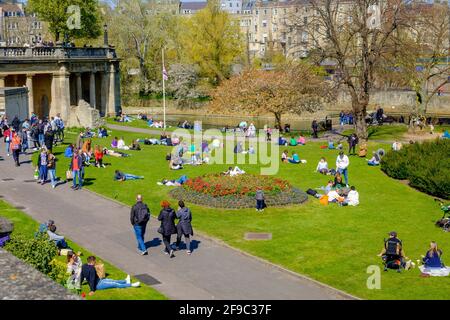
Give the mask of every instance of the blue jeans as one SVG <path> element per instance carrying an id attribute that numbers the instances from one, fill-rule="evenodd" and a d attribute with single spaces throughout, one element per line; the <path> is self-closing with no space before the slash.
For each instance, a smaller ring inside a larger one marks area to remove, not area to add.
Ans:
<path id="1" fill-rule="evenodd" d="M 133 226 L 136 238 L 138 244 L 138 248 L 141 252 L 145 252 L 146 250 L 146 248 L 144 238 L 146 229 L 146 225 L 135 225 Z"/>
<path id="2" fill-rule="evenodd" d="M 45 145 L 44 142 L 45 142 L 44 138 L 44 134 L 39 134 L 38 137 L 38 139 L 40 146 L 44 146 Z"/>
<path id="3" fill-rule="evenodd" d="M 338 172 L 342 175 L 343 173 L 345 182 L 348 186 L 348 168 L 344 168 L 346 169 L 338 169 Z"/>
<path id="4" fill-rule="evenodd" d="M 73 179 L 73 187 L 76 187 L 77 185 L 77 177 L 78 179 L 78 185 L 80 189 L 82 186 L 82 178 L 81 171 L 79 170 L 74 170 L 72 171 Z"/>
<path id="5" fill-rule="evenodd" d="M 292 159 L 288 159 L 289 163 L 295 164 L 299 164 L 300 162 L 301 161 L 297 162 Z"/>
<path id="6" fill-rule="evenodd" d="M 103 290 L 113 288 L 126 288 L 131 287 L 131 284 L 127 284 L 126 281 L 127 280 L 119 280 L 105 279 L 101 279 L 98 283 L 96 287 L 97 290 Z"/>
<path id="7" fill-rule="evenodd" d="M 135 175 L 129 174 L 125 174 L 125 180 L 131 180 L 142 179 L 143 177 Z"/>
<path id="8" fill-rule="evenodd" d="M 376 163 L 375 163 L 371 161 L 369 161 L 368 164 L 370 166 L 377 166 L 380 164 Z"/>
<path id="9" fill-rule="evenodd" d="M 48 169 L 48 173 L 50 177 L 52 187 L 56 186 L 56 169 Z"/>
<path id="10" fill-rule="evenodd" d="M 5 142 L 6 149 L 6 153 L 9 154 L 10 152 L 10 142 Z"/>
<path id="11" fill-rule="evenodd" d="M 264 200 L 256 200 L 256 208 L 257 210 L 261 210 L 264 209 L 265 205 L 264 207 Z"/>
<path id="12" fill-rule="evenodd" d="M 45 182 L 47 179 L 47 166 L 45 165 L 41 165 L 39 168 L 39 178 L 40 180 Z"/>

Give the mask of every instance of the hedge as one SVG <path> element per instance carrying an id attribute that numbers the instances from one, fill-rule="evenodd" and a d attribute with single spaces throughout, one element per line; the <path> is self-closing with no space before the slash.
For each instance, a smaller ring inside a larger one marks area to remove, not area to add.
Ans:
<path id="1" fill-rule="evenodd" d="M 438 140 L 406 145 L 399 151 L 392 151 L 388 152 L 381 162 L 381 169 L 389 176 L 396 179 L 405 180 L 409 180 L 410 186 L 428 194 L 445 199 L 450 199 L 450 139 L 436 139 Z"/>

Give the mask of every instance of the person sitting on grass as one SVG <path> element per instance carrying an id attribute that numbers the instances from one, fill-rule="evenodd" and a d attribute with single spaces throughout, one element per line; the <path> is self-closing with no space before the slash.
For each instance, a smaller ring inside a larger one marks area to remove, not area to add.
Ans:
<path id="1" fill-rule="evenodd" d="M 450 139 L 450 134 L 448 130 L 445 130 L 442 136 L 443 139 Z"/>
<path id="2" fill-rule="evenodd" d="M 56 226 L 53 224 L 48 227 L 47 234 L 48 235 L 50 240 L 54 242 L 58 249 L 63 249 L 68 248 L 68 246 L 65 240 L 64 236 L 61 236 L 55 233 L 56 231 Z"/>
<path id="3" fill-rule="evenodd" d="M 279 137 L 278 144 L 280 145 L 287 146 L 288 142 L 287 141 L 284 137 L 280 135 Z"/>
<path id="4" fill-rule="evenodd" d="M 139 146 L 138 140 L 134 140 L 132 144 L 129 148 L 131 150 L 140 151 L 141 149 L 140 144 Z"/>
<path id="5" fill-rule="evenodd" d="M 375 151 L 373 151 L 373 155 L 371 159 L 369 160 L 368 161 L 368 165 L 371 166 L 378 166 L 380 163 L 380 159 L 381 161 L 379 154 Z"/>
<path id="6" fill-rule="evenodd" d="M 328 174 L 329 170 L 328 169 L 328 164 L 325 158 L 323 156 L 318 163 L 317 168 L 316 166 L 316 171 L 320 173 L 325 175 Z"/>
<path id="7" fill-rule="evenodd" d="M 125 150 L 129 150 L 129 148 L 125 143 L 123 137 L 122 137 L 118 140 L 117 144 L 117 148 L 120 149 Z"/>
<path id="8" fill-rule="evenodd" d="M 348 194 L 345 198 L 345 200 L 340 204 L 343 206 L 355 206 L 359 205 L 359 194 L 356 190 L 355 186 L 351 186 L 350 190 Z"/>
<path id="9" fill-rule="evenodd" d="M 333 188 L 339 188 L 339 189 L 346 186 L 345 185 L 344 183 L 343 183 L 341 174 L 338 172 L 336 172 L 334 180 Z"/>
<path id="10" fill-rule="evenodd" d="M 340 190 L 338 189 L 332 189 L 327 193 L 329 203 L 341 203 L 345 200 L 344 199 L 339 193 Z"/>
<path id="11" fill-rule="evenodd" d="M 306 143 L 306 138 L 302 135 L 300 134 L 299 138 L 297 139 L 297 143 L 300 145 L 305 145 Z"/>
<path id="12" fill-rule="evenodd" d="M 105 166 L 103 163 L 103 159 L 104 153 L 99 145 L 97 145 L 96 144 L 94 153 L 95 161 L 95 166 L 99 168 L 101 167 L 105 168 Z"/>
<path id="13" fill-rule="evenodd" d="M 69 275 L 69 277 L 66 282 L 66 285 L 69 290 L 81 290 L 81 280 L 82 262 L 81 258 L 76 254 L 70 251 L 67 255 L 67 272 Z"/>
<path id="14" fill-rule="evenodd" d="M 131 180 L 144 179 L 144 176 L 139 176 L 131 174 L 124 173 L 118 170 L 115 170 L 114 179 L 116 181 L 122 181 Z"/>
<path id="15" fill-rule="evenodd" d="M 445 266 L 441 259 L 442 253 L 442 252 L 438 247 L 437 243 L 433 240 L 430 244 L 430 249 L 427 251 L 425 256 L 422 256 L 422 261 L 424 265 L 425 268 L 441 268 L 445 267 Z"/>
<path id="16" fill-rule="evenodd" d="M 334 145 L 334 144 L 333 140 L 329 139 L 328 142 L 328 149 L 332 150 L 336 149 Z"/>
<path id="17" fill-rule="evenodd" d="M 85 280 L 87 281 L 90 289 L 89 295 L 92 296 L 96 290 L 102 290 L 114 288 L 121 288 L 138 287 L 140 286 L 140 282 L 131 283 L 130 275 L 127 275 L 126 280 L 114 280 L 105 278 L 101 280 L 98 275 L 95 267 L 96 259 L 93 255 L 87 258 L 87 264 L 82 265 L 81 278 L 81 283 Z"/>
<path id="18" fill-rule="evenodd" d="M 179 170 L 183 169 L 183 162 L 181 158 L 177 156 L 171 156 L 170 160 L 169 161 L 169 168 L 172 170 Z"/>
<path id="19" fill-rule="evenodd" d="M 290 158 L 288 158 L 288 162 L 292 164 L 297 164 L 301 163 L 300 159 L 298 155 L 294 150 L 292 153 L 292 157 Z"/>
<path id="20" fill-rule="evenodd" d="M 387 271 L 389 269 L 397 269 L 399 273 L 401 266 L 407 270 L 411 267 L 411 261 L 406 262 L 407 258 L 402 245 L 402 241 L 397 237 L 397 232 L 391 231 L 388 239 L 384 241 L 384 246 L 382 250 L 377 256 L 381 257 L 385 265 L 384 271 Z"/>
<path id="21" fill-rule="evenodd" d="M 111 147 L 113 148 L 117 148 L 118 146 L 118 138 L 116 137 L 114 137 L 111 143 Z"/>
<path id="22" fill-rule="evenodd" d="M 283 152 L 281 156 L 281 161 L 284 163 L 288 163 L 288 151 L 286 150 L 284 151 Z"/>
<path id="23" fill-rule="evenodd" d="M 297 141 L 294 137 L 293 135 L 290 140 L 290 146 L 296 146 L 298 145 Z"/>

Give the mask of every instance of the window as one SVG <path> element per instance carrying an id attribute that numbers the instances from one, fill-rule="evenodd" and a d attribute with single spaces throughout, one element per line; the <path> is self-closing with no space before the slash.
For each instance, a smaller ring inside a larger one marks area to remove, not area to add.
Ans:
<path id="1" fill-rule="evenodd" d="M 259 31 L 258 30 L 257 27 L 259 26 L 255 25 L 254 28 L 255 26 L 255 32 Z"/>
<path id="2" fill-rule="evenodd" d="M 277 15 L 277 9 L 274 9 L 273 12 L 274 15 Z"/>
<path id="3" fill-rule="evenodd" d="M 232 7 L 232 3 L 230 1 L 229 6 L 230 7 Z"/>
<path id="4" fill-rule="evenodd" d="M 287 40 L 289 47 L 292 43 L 292 38 L 290 37 L 288 37 L 288 42 Z"/>
<path id="5" fill-rule="evenodd" d="M 255 14 L 258 15 L 259 13 L 259 11 L 257 10 L 255 10 Z"/>
<path id="6" fill-rule="evenodd" d="M 305 31 L 303 31 L 302 34 L 302 42 L 307 42 L 308 40 L 308 33 Z"/>
<path id="7" fill-rule="evenodd" d="M 304 25 L 307 25 L 308 18 L 305 16 L 304 18 L 303 16 L 303 21 Z"/>
<path id="8" fill-rule="evenodd" d="M 267 27 L 267 22 L 268 21 L 264 20 L 262 22 L 262 27 L 265 27 L 263 28 Z"/>
<path id="9" fill-rule="evenodd" d="M 264 9 L 264 15 L 267 15 L 267 11 L 268 10 Z"/>

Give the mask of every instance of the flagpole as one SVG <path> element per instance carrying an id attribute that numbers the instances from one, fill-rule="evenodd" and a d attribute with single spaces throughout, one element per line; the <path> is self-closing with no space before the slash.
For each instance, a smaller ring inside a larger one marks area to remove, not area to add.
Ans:
<path id="1" fill-rule="evenodd" d="M 165 75 L 163 74 L 163 110 L 163 128 L 166 129 L 166 110 L 165 93 Z M 164 48 L 162 48 L 162 58 L 163 70 L 165 70 L 164 55 Z"/>

